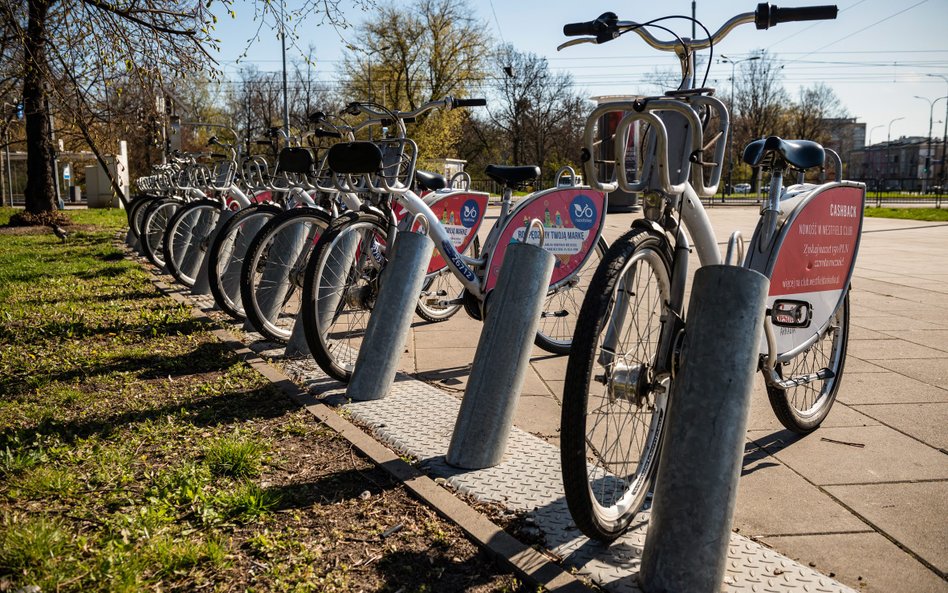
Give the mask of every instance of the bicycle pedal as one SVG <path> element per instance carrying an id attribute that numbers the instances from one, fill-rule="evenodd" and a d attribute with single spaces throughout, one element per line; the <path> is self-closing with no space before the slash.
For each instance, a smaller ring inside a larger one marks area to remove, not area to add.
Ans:
<path id="1" fill-rule="evenodd" d="M 549 312 L 545 311 L 541 313 L 541 318 L 558 317 L 565 317 L 569 315 L 568 311 L 564 310 Z"/>

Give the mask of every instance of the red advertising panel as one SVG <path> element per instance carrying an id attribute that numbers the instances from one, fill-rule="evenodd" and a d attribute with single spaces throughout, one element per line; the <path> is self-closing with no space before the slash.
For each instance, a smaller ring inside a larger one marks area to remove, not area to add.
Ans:
<path id="1" fill-rule="evenodd" d="M 779 352 L 787 352 L 803 343 L 824 325 L 839 305 L 853 269 L 861 231 L 865 193 L 862 187 L 844 185 L 826 188 L 807 199 L 781 232 L 782 242 L 773 264 L 768 302 L 769 307 L 778 299 L 788 299 L 802 301 L 811 304 L 813 314 L 810 327 L 805 329 L 781 327 L 777 335 Z"/>

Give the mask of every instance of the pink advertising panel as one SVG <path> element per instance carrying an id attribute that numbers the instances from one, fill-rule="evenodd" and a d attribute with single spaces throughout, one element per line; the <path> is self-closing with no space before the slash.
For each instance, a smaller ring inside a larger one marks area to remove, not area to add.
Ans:
<path id="1" fill-rule="evenodd" d="M 488 264 L 485 292 L 494 289 L 507 246 L 513 242 L 523 242 L 527 225 L 534 217 L 543 223 L 544 248 L 556 257 L 550 285 L 555 284 L 565 279 L 581 266 L 594 246 L 600 234 L 605 213 L 606 199 L 603 193 L 589 189 L 564 188 L 546 191 L 535 195 L 528 201 L 521 204 L 513 212 L 506 226 L 501 230 L 497 246 L 492 254 Z M 526 242 L 535 243 L 539 242 L 539 232 L 534 230 Z"/>
<path id="2" fill-rule="evenodd" d="M 450 238 L 452 244 L 459 253 L 464 253 L 473 241 L 484 218 L 487 209 L 489 194 L 478 192 L 460 191 L 426 196 L 426 201 L 436 216 Z M 447 266 L 446 262 L 437 250 L 433 250 L 433 254 L 427 270 L 428 275 Z M 416 222 L 411 230 L 417 231 L 421 224 Z"/>

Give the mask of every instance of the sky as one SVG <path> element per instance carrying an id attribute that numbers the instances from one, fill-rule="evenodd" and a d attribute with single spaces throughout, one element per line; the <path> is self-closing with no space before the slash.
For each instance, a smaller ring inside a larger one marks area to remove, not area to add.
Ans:
<path id="1" fill-rule="evenodd" d="M 839 17 L 833 21 L 783 23 L 768 30 L 756 30 L 752 24 L 740 26 L 714 48 L 708 86 L 718 87 L 727 96 L 732 65 L 718 61 L 721 55 L 740 60 L 763 48 L 776 56 L 783 67 L 783 84 L 794 98 L 801 88 L 820 82 L 832 87 L 851 117 L 867 124 L 867 140 L 875 143 L 904 136 L 928 136 L 929 116 L 934 115 L 933 137 L 942 137 L 948 99 L 937 99 L 948 95 L 948 0 L 839 0 Z M 691 15 L 691 0 L 666 0 L 662 2 L 621 2 L 607 0 L 467 0 L 475 15 L 492 38 L 547 58 L 552 70 L 572 73 L 576 90 L 586 96 L 653 94 L 658 89 L 645 85 L 643 77 L 652 71 L 678 69 L 677 59 L 671 54 L 652 49 L 633 33 L 602 45 L 587 44 L 557 52 L 557 45 L 569 39 L 561 34 L 564 23 L 592 20 L 607 10 L 618 14 L 620 19 L 640 22 L 673 14 Z M 226 77 L 235 78 L 240 64 L 252 64 L 264 71 L 281 70 L 281 46 L 271 23 L 256 21 L 251 0 L 236 0 L 236 19 L 221 15 L 215 36 L 222 40 L 217 57 Z M 328 83 L 339 79 L 338 69 L 346 43 L 358 44 L 358 34 L 352 29 L 339 31 L 312 18 L 295 24 L 300 35 L 286 50 L 290 61 L 314 48 L 317 75 Z M 696 0 L 696 16 L 712 33 L 732 16 L 755 10 L 755 1 Z M 342 0 L 344 15 L 355 25 L 373 14 Z M 780 7 L 825 3 L 829 0 L 772 2 Z M 673 25 L 680 36 L 690 36 L 691 25 L 684 19 Z M 259 29 L 261 40 L 251 44 L 244 58 L 237 62 Z M 410 2 L 391 0 L 397 5 Z M 286 0 L 290 9 L 294 0 Z M 936 100 L 932 109 L 928 100 Z"/>

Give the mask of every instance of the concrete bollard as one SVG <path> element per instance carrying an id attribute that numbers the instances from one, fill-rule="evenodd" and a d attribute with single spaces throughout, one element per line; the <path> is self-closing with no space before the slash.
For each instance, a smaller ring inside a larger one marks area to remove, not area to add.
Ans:
<path id="1" fill-rule="evenodd" d="M 528 363 L 554 264 L 554 256 L 540 247 L 523 242 L 508 246 L 494 293 L 490 295 L 488 311 L 475 356 L 471 373 L 452 436 L 446 459 L 451 466 L 467 469 L 480 469 L 497 465 L 502 460 Z"/>
<path id="2" fill-rule="evenodd" d="M 200 255 L 201 261 L 198 273 L 195 279 L 195 283 L 192 288 L 192 294 L 199 295 L 211 294 L 208 271 L 210 247 L 223 226 L 234 214 L 231 210 L 225 209 L 221 211 L 213 230 L 206 239 L 202 239 L 203 249 Z"/>
<path id="3" fill-rule="evenodd" d="M 378 297 L 367 326 L 366 331 L 347 390 L 347 396 L 355 401 L 377 400 L 386 396 L 393 385 L 398 364 L 402 354 L 415 308 L 423 283 L 432 248 L 432 242 L 427 235 L 411 232 L 400 232 L 396 237 L 390 258 L 382 273 Z"/>
<path id="4" fill-rule="evenodd" d="M 645 593 L 718 593 L 723 581 L 737 489 L 743 458 L 749 400 L 758 360 L 769 280 L 757 272 L 735 266 L 718 265 L 700 268 L 695 274 L 679 368 L 672 388 L 664 442 L 657 472 L 651 514 L 641 563 L 640 580 Z"/>

